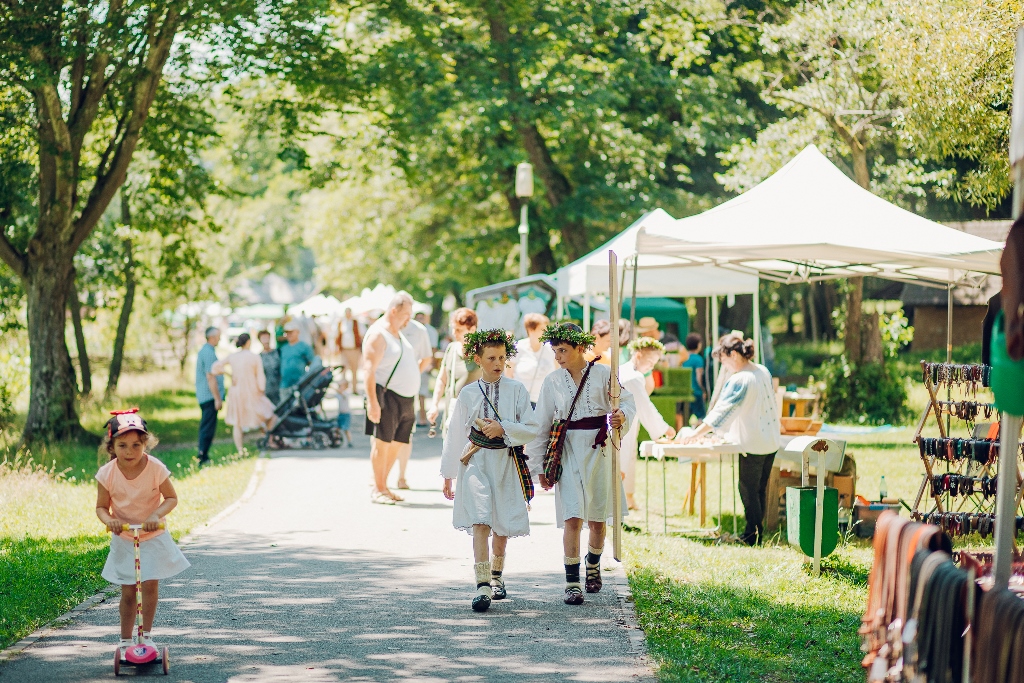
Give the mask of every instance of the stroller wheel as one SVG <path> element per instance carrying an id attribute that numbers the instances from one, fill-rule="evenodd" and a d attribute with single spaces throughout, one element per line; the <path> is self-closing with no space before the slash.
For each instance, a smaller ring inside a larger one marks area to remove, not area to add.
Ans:
<path id="1" fill-rule="evenodd" d="M 268 437 L 262 437 L 257 440 L 256 445 L 257 449 L 261 450 L 267 450 L 268 446 Z"/>
<path id="2" fill-rule="evenodd" d="M 321 432 L 316 432 L 311 435 L 311 447 L 316 450 L 322 450 L 328 448 L 329 444 L 327 435 Z"/>

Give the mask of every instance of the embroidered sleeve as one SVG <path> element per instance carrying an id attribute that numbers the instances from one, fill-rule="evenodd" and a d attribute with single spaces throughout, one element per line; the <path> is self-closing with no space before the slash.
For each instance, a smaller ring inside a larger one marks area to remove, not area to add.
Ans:
<path id="1" fill-rule="evenodd" d="M 702 421 L 706 423 L 716 431 L 720 431 L 729 426 L 736 417 L 737 412 L 747 393 L 748 385 L 741 376 L 742 372 L 732 377 L 723 389 L 722 393 L 714 407 Z"/>
<path id="2" fill-rule="evenodd" d="M 508 387 L 513 390 L 514 412 L 511 416 L 515 419 L 507 419 L 511 415 L 505 415 L 505 409 L 501 410 L 505 419 L 500 422 L 505 432 L 504 440 L 509 447 L 525 445 L 531 442 L 537 435 L 539 428 L 530 404 L 529 393 L 524 385 L 516 383 Z"/>

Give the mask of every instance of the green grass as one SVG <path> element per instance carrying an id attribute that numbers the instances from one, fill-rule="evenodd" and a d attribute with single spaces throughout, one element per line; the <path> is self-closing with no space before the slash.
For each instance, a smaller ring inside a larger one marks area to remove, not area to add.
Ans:
<path id="1" fill-rule="evenodd" d="M 107 585 L 100 575 L 110 541 L 95 516 L 96 487 L 93 478 L 99 464 L 108 460 L 93 447 L 70 444 L 54 444 L 15 454 L 7 447 L 7 460 L 0 468 L 0 588 L 0 649 L 7 646 L 63 613 Z M 254 458 L 239 459 L 231 443 L 214 444 L 210 454 L 213 465 L 199 470 L 196 465 L 195 444 L 200 414 L 193 392 L 182 386 L 178 377 L 128 376 L 125 381 L 134 394 L 109 402 L 87 402 L 81 410 L 83 423 L 89 430 L 99 434 L 110 410 L 128 406 L 139 406 L 152 432 L 163 440 L 153 454 L 171 469 L 180 503 L 168 518 L 173 536 L 177 539 L 198 527 L 236 500 L 247 485 L 256 462 Z M 218 436 L 230 435 L 220 423 Z"/>
<path id="2" fill-rule="evenodd" d="M 859 548 L 842 549 L 819 579 L 810 577 L 802 555 L 786 547 L 749 548 L 734 546 L 716 546 L 674 537 L 628 535 L 626 539 L 626 564 L 640 627 L 645 631 L 648 650 L 658 664 L 660 681 L 704 682 L 776 681 L 818 683 L 859 683 L 863 680 L 857 631 L 866 595 L 865 563 L 870 563 L 870 553 Z"/>

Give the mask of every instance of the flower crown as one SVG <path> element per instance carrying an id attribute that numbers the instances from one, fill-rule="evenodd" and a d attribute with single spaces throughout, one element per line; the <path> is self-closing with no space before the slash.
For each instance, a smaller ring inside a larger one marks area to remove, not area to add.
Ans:
<path id="1" fill-rule="evenodd" d="M 485 346 L 504 344 L 507 359 L 513 357 L 517 352 L 514 336 L 502 329 L 491 329 L 468 333 L 465 337 L 463 343 L 463 350 L 466 358 L 472 358 L 477 355 L 482 355 Z"/>
<path id="2" fill-rule="evenodd" d="M 643 350 L 656 350 L 660 352 L 664 352 L 665 348 L 661 342 L 653 338 L 642 336 L 635 339 L 628 344 L 628 348 L 631 353 L 636 353 Z"/>
<path id="3" fill-rule="evenodd" d="M 594 335 L 584 332 L 579 326 L 574 323 L 568 322 L 556 322 L 549 324 L 541 336 L 540 341 L 549 343 L 553 346 L 560 343 L 567 344 L 577 347 L 589 348 L 593 346 L 596 339 Z"/>

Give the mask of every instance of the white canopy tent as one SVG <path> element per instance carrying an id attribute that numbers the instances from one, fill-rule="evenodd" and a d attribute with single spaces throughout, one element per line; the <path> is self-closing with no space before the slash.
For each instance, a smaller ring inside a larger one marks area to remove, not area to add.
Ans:
<path id="1" fill-rule="evenodd" d="M 831 163 L 814 145 L 810 145 L 774 174 L 745 193 L 710 210 L 669 225 L 643 226 L 636 237 L 637 254 L 675 257 L 677 263 L 698 267 L 715 265 L 785 283 L 805 282 L 862 276 L 871 276 L 943 287 L 950 292 L 947 326 L 952 327 L 952 289 L 955 285 L 980 287 L 989 275 L 998 275 L 1002 244 L 947 227 L 900 208 L 860 187 Z M 952 346 L 947 339 L 947 356 Z"/>
<path id="2" fill-rule="evenodd" d="M 318 294 L 300 303 L 288 307 L 288 315 L 294 315 L 299 314 L 307 316 L 331 316 L 340 315 L 344 310 L 344 306 L 337 298 L 332 295 Z"/>
<path id="3" fill-rule="evenodd" d="M 949 228 L 898 207 L 862 188 L 838 169 L 812 144 L 769 178 L 747 192 L 708 211 L 670 224 L 644 226 L 635 239 L 639 255 L 673 256 L 677 262 L 698 265 L 713 264 L 785 283 L 804 282 L 867 275 L 934 286 L 979 285 L 990 274 L 998 274 L 1002 244 Z"/>
<path id="4" fill-rule="evenodd" d="M 556 272 L 560 316 L 563 301 L 571 297 L 583 298 L 583 326 L 590 328 L 592 298 L 608 295 L 609 277 L 608 252 L 613 250 L 620 258 L 620 283 L 626 275 L 620 292 L 625 301 L 633 292 L 633 267 L 638 266 L 636 280 L 636 297 L 711 297 L 740 294 L 756 294 L 758 290 L 758 276 L 709 265 L 696 266 L 680 263 L 679 259 L 655 254 L 637 254 L 637 236 L 642 229 L 661 230 L 670 229 L 678 221 L 662 209 L 658 208 L 645 214 L 617 236 L 597 249 Z M 755 327 L 759 322 L 757 297 L 755 296 Z M 717 299 L 713 299 L 713 308 L 717 309 Z"/>

